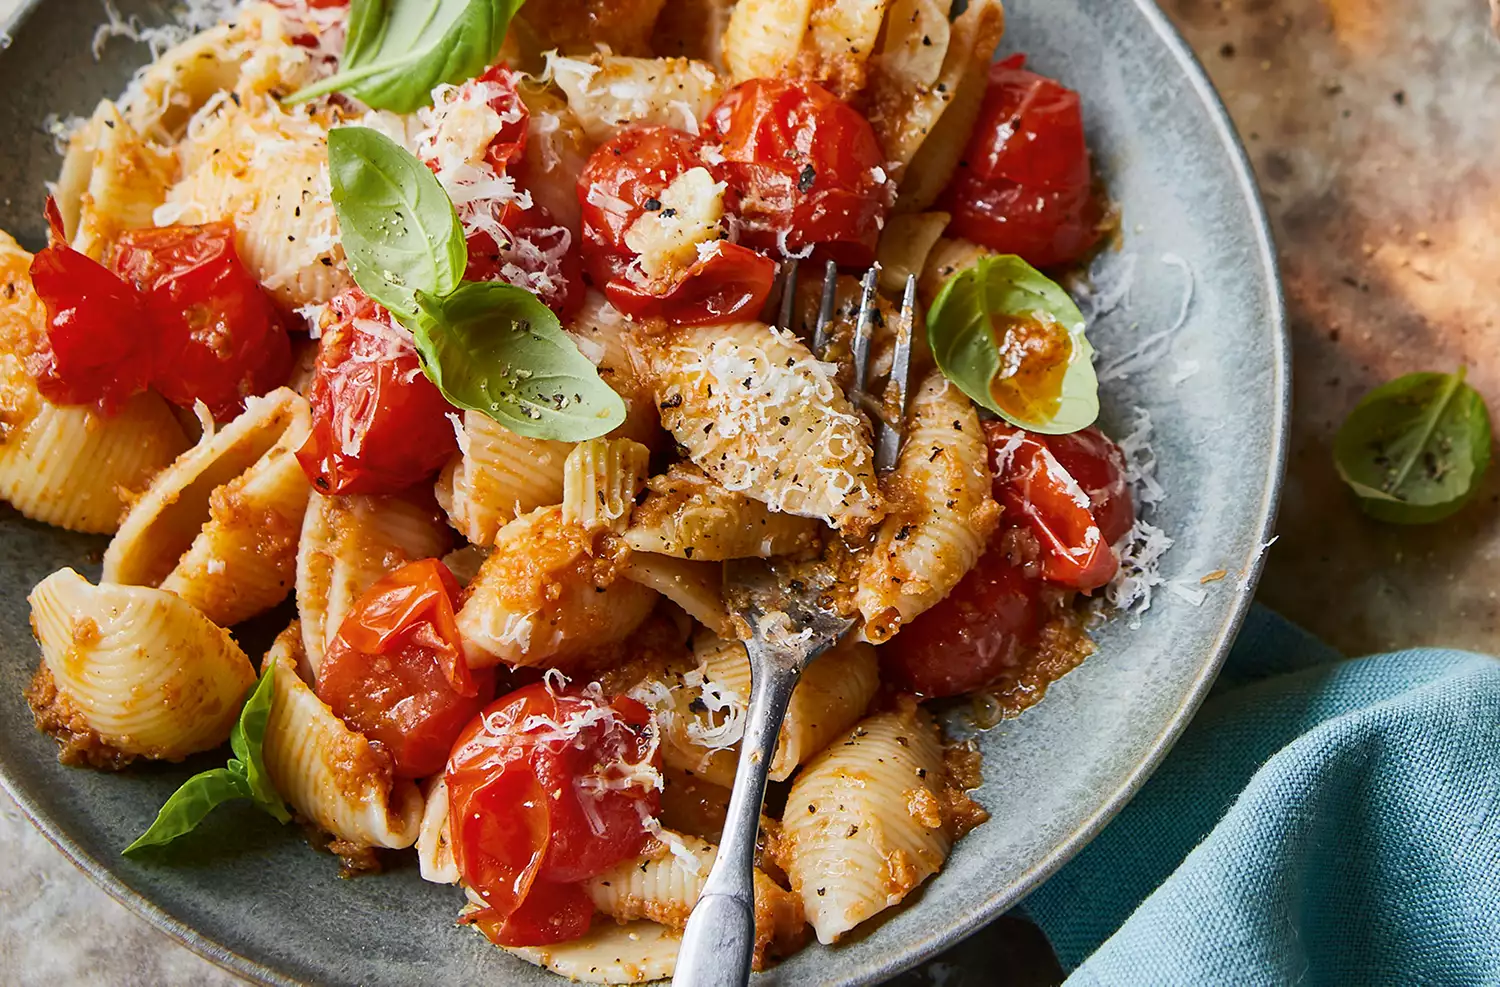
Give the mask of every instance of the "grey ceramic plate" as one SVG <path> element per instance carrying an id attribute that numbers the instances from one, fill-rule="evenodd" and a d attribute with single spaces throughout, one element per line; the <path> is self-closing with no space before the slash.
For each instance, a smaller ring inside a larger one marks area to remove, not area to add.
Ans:
<path id="1" fill-rule="evenodd" d="M 1041 706 L 980 736 L 987 780 L 978 797 L 994 818 L 958 843 L 946 868 L 912 900 L 846 946 L 807 949 L 760 981 L 796 985 L 874 983 L 933 954 L 1008 909 L 1082 846 L 1130 797 L 1176 738 L 1210 683 L 1246 609 L 1272 521 L 1282 469 L 1289 390 L 1287 341 L 1271 243 L 1249 169 L 1221 105 L 1189 52 L 1150 0 L 1011 0 L 1005 50 L 1029 52 L 1034 67 L 1082 91 L 1095 155 L 1123 212 L 1124 247 L 1101 260 L 1100 281 L 1118 283 L 1132 267 L 1131 290 L 1090 332 L 1104 364 L 1187 316 L 1142 372 L 1104 385 L 1104 425 L 1122 435 L 1137 407 L 1150 412 L 1165 499 L 1149 517 L 1177 540 L 1163 567 L 1192 591 L 1203 574 L 1226 569 L 1198 606 L 1164 591 L 1136 629 L 1116 620 L 1098 634 L 1099 653 L 1053 688 Z M 238 806 L 217 811 L 171 865 L 126 861 L 118 855 L 180 781 L 221 756 L 179 766 L 146 766 L 115 776 L 58 767 L 52 742 L 35 732 L 20 693 L 37 661 L 24 599 L 30 585 L 63 564 L 96 571 L 102 540 L 55 532 L 0 508 L 0 557 L 8 578 L 0 595 L 0 780 L 48 836 L 113 895 L 205 956 L 247 976 L 281 984 L 542 983 L 555 979 L 502 954 L 452 922 L 461 901 L 455 890 L 423 883 L 410 862 L 379 878 L 340 881 L 334 859 L 311 852 L 295 831 Z M 116 40 L 96 64 L 89 45 L 102 13 L 99 0 L 43 0 L 8 30 L 14 41 L 0 59 L 0 225 L 34 248 L 43 238 L 43 186 L 60 165 L 42 121 L 50 113 L 87 113 L 101 96 L 116 94 L 146 53 Z M 143 4 L 120 4 L 150 22 L 154 11 Z"/>

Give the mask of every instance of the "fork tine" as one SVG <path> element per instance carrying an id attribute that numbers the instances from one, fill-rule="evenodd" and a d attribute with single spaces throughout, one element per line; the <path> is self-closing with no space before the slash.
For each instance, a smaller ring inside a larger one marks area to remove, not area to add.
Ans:
<path id="1" fill-rule="evenodd" d="M 800 263 L 796 260 L 789 260 L 785 266 L 785 275 L 783 279 L 777 324 L 778 328 L 801 335 L 793 326 L 796 307 L 796 296 Z"/>
<path id="2" fill-rule="evenodd" d="M 885 419 L 881 420 L 876 450 L 875 463 L 878 471 L 887 472 L 895 468 L 902 440 L 909 387 L 910 361 L 914 328 L 917 280 L 915 275 L 910 275 L 907 280 L 895 336 L 895 347 L 886 394 L 888 399 L 886 406 L 894 410 L 895 424 Z"/>
<path id="3" fill-rule="evenodd" d="M 875 323 L 879 313 L 876 291 L 879 269 L 877 262 L 867 271 L 862 280 L 861 293 L 855 337 L 853 345 L 854 389 L 859 394 L 865 393 L 867 389 L 870 355 Z"/>
<path id="4" fill-rule="evenodd" d="M 826 262 L 819 310 L 812 343 L 812 350 L 815 356 L 821 359 L 827 347 L 829 340 L 828 328 L 833 319 L 836 301 L 837 281 L 838 273 L 836 263 L 831 260 Z"/>

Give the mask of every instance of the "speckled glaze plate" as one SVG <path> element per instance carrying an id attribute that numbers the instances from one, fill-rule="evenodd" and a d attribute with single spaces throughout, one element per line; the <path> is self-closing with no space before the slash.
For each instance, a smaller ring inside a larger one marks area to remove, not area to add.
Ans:
<path id="1" fill-rule="evenodd" d="M 1137 789 L 1176 738 L 1211 683 L 1250 600 L 1282 475 L 1289 397 L 1289 357 L 1272 244 L 1245 157 L 1219 101 L 1189 51 L 1150 0 L 1011 0 L 1004 51 L 1026 51 L 1034 67 L 1082 91 L 1095 159 L 1123 213 L 1123 244 L 1099 260 L 1095 281 L 1114 289 L 1090 334 L 1105 366 L 1162 332 L 1136 372 L 1103 384 L 1104 427 L 1116 436 L 1128 432 L 1138 408 L 1149 412 L 1165 499 L 1146 515 L 1177 541 L 1162 566 L 1181 591 L 1163 592 L 1135 628 L 1118 619 L 1099 630 L 1097 654 L 1053 687 L 1042 705 L 979 736 L 987 779 L 978 797 L 993 819 L 958 843 L 945 869 L 910 900 L 837 949 L 810 947 L 758 980 L 769 985 L 873 984 L 944 949 L 1015 904 L 1089 840 Z M 53 742 L 35 731 L 21 693 L 38 661 L 24 596 L 35 582 L 64 564 L 96 577 L 104 540 L 52 530 L 0 509 L 0 780 L 47 836 L 114 896 L 209 959 L 267 983 L 361 984 L 560 983 L 452 924 L 461 900 L 454 890 L 421 882 L 413 860 L 376 879 L 338 880 L 336 859 L 310 851 L 298 832 L 238 804 L 218 810 L 169 863 L 128 861 L 119 855 L 183 778 L 223 759 L 211 754 L 180 766 L 146 765 L 115 776 L 60 767 Z M 43 185 L 60 167 L 44 122 L 49 114 L 88 113 L 100 97 L 116 95 L 147 54 L 141 46 L 113 40 L 96 62 L 90 44 L 104 13 L 99 0 L 39 0 L 1 28 L 11 41 L 0 62 L 0 225 L 34 249 L 43 241 Z M 151 24 L 162 12 L 139 0 L 119 7 Z M 1228 576 L 1201 586 L 1200 576 L 1220 570 Z"/>

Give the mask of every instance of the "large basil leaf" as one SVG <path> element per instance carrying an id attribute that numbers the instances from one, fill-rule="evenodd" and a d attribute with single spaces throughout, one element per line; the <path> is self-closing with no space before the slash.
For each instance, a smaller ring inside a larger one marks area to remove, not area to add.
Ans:
<path id="1" fill-rule="evenodd" d="M 529 291 L 499 282 L 466 282 L 445 298 L 417 292 L 418 316 L 409 322 L 425 372 L 452 404 L 486 414 L 511 431 L 527 437 L 578 442 L 606 434 L 624 421 L 626 410 L 622 399 L 603 381 L 552 312 Z"/>
<path id="2" fill-rule="evenodd" d="M 236 757 L 228 761 L 226 767 L 211 769 L 193 776 L 170 796 L 149 828 L 122 852 L 129 856 L 147 847 L 164 845 L 191 831 L 217 806 L 236 799 L 249 799 L 283 824 L 291 818 L 265 771 L 262 753 L 263 738 L 274 692 L 275 663 L 270 663 L 248 695 L 229 739 Z"/>
<path id="3" fill-rule="evenodd" d="M 361 127 L 342 127 L 329 132 L 328 147 L 332 193 L 349 270 L 362 290 L 394 313 L 407 318 L 416 315 L 415 291 L 442 296 L 456 288 L 467 265 L 467 250 L 462 227 L 448 196 L 431 171 L 409 152 L 378 131 Z"/>
<path id="4" fill-rule="evenodd" d="M 1341 477 L 1356 493 L 1365 512 L 1378 520 L 1406 524 L 1422 524 L 1440 520 L 1459 510 L 1477 491 L 1490 462 L 1492 434 L 1488 410 L 1480 395 L 1464 382 L 1465 370 L 1454 373 L 1412 373 L 1378 387 L 1364 396 L 1342 425 L 1334 442 L 1334 461 Z"/>
<path id="5" fill-rule="evenodd" d="M 1098 415 L 1097 382 L 1083 316 L 1065 291 L 1017 256 L 987 255 L 946 281 L 928 311 L 928 337 L 938 368 L 971 399 L 1015 425 L 1036 433 L 1058 434 L 1076 431 L 1091 425 Z M 1022 359 L 1028 341 L 1050 346 L 1056 360 L 1050 362 L 1038 356 Z M 1037 364 L 1052 369 L 1036 374 Z"/>
<path id="6" fill-rule="evenodd" d="M 293 104 L 332 92 L 343 92 L 374 108 L 406 114 L 430 104 L 432 88 L 445 83 L 456 84 L 476 76 L 492 63 L 499 52 L 510 22 L 524 0 L 352 0 L 347 41 L 337 74 L 298 91 L 285 101 Z"/>

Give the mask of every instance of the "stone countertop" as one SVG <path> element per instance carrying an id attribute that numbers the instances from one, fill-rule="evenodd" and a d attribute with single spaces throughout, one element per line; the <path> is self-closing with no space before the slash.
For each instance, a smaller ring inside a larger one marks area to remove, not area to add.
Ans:
<path id="1" fill-rule="evenodd" d="M 1163 0 L 1164 7 L 1200 55 L 1243 135 L 1262 186 L 1281 252 L 1295 353 L 1295 415 L 1287 489 L 1260 597 L 1350 654 L 1435 642 L 1500 652 L 1500 470 L 1494 470 L 1480 498 L 1454 518 L 1436 527 L 1404 529 L 1376 524 L 1361 517 L 1333 471 L 1329 450 L 1336 427 L 1364 390 L 1401 373 L 1468 365 L 1472 383 L 1500 408 L 1500 235 L 1500 47 L 1491 34 L 1485 0 Z M 33 829 L 8 798 L 0 794 L 0 843 L 10 859 L 0 873 L 0 981 L 7 984 L 228 985 L 239 981 L 155 931 L 107 897 Z M 1057 972 L 1033 928 L 1005 919 L 918 974 L 901 978 L 904 987 L 990 983 L 997 965 L 1023 983 L 1051 983 Z M 0 0 L 2 18 L 15 0 Z"/>

